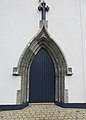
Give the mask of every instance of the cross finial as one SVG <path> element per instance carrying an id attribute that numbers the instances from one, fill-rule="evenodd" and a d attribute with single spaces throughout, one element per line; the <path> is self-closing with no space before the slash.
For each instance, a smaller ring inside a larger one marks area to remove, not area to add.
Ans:
<path id="1" fill-rule="evenodd" d="M 47 4 L 43 1 L 39 7 L 38 6 L 38 10 L 42 12 L 42 20 L 46 20 L 46 12 L 50 11 L 49 10 L 49 7 L 45 5 Z"/>

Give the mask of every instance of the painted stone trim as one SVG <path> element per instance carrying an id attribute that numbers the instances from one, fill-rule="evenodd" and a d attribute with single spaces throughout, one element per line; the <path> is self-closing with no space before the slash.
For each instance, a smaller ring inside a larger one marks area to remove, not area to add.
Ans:
<path id="1" fill-rule="evenodd" d="M 28 43 L 21 56 L 20 57 L 17 68 L 17 73 L 18 71 L 19 76 L 21 76 L 21 98 L 20 103 L 27 102 L 29 102 L 29 79 L 30 67 L 33 60 L 38 51 L 42 48 L 46 49 L 46 50 L 52 59 L 55 67 L 55 101 L 62 102 L 64 102 L 64 98 L 65 84 L 65 76 L 67 75 L 67 71 L 68 69 L 66 60 L 63 53 L 62 53 L 61 49 L 50 36 L 48 33 L 46 28 L 44 24 L 40 29 L 37 35 Z"/>

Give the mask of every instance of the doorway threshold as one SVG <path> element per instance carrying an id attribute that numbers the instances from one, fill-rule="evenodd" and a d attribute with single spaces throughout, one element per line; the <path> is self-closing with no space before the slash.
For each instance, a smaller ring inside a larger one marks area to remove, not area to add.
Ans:
<path id="1" fill-rule="evenodd" d="M 53 103 L 48 102 L 50 103 L 46 102 L 48 103 L 29 103 L 29 105 L 55 105 L 54 101 Z"/>

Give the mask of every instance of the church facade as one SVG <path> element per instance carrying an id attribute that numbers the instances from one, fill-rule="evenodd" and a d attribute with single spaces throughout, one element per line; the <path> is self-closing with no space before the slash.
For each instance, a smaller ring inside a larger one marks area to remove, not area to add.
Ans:
<path id="1" fill-rule="evenodd" d="M 69 0 L 63 1 L 64 0 L 58 1 L 50 1 L 48 0 L 44 2 L 42 1 L 36 1 L 32 2 L 31 0 L 21 1 L 20 0 L 16 1 L 11 0 L 11 1 L 1 0 L 1 29 L 0 53 L 1 57 L 0 68 L 1 73 L 0 96 L 1 94 L 0 100 L 0 104 L 13 103 L 27 103 L 25 102 L 34 103 L 55 102 L 70 103 L 86 103 L 86 88 L 85 90 L 86 84 L 85 79 L 86 77 L 85 72 L 86 66 L 85 62 L 86 58 L 85 51 L 85 27 L 86 29 L 85 20 L 85 9 L 86 4 L 85 0 L 79 0 L 73 1 Z M 47 2 L 47 6 L 46 3 L 44 3 Z"/>

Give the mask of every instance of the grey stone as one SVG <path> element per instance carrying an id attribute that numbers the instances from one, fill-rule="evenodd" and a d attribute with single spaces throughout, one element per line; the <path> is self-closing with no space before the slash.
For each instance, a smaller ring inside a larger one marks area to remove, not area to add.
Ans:
<path id="1" fill-rule="evenodd" d="M 71 76 L 73 74 L 72 69 L 70 66 L 67 70 L 67 76 Z"/>
<path id="2" fill-rule="evenodd" d="M 64 98 L 64 102 L 67 103 L 68 103 L 68 89 L 65 89 Z"/>
<path id="3" fill-rule="evenodd" d="M 33 39 L 30 43 L 28 43 L 21 56 L 20 57 L 17 68 L 18 73 L 21 77 L 21 96 L 20 94 L 21 98 L 20 103 L 29 101 L 29 79 L 30 67 L 33 60 L 38 51 L 42 48 L 46 49 L 46 50 L 51 57 L 51 58 L 53 61 L 55 68 L 55 76 L 56 74 L 55 83 L 55 101 L 64 102 L 65 102 L 64 98 L 65 84 L 65 76 L 67 75 L 67 71 L 68 69 L 66 60 L 63 53 L 61 49 L 54 41 L 50 36 L 47 31 L 47 29 L 46 25 L 47 25 L 46 21 L 41 21 L 42 23 L 40 24 L 42 24 L 40 29 L 38 33 Z"/>
<path id="4" fill-rule="evenodd" d="M 13 67 L 13 76 L 18 76 L 19 75 L 18 72 L 17 67 Z"/>
<path id="5" fill-rule="evenodd" d="M 44 25 L 47 30 L 48 26 L 48 21 L 46 20 L 40 20 L 40 27 L 41 29 Z"/>
<path id="6" fill-rule="evenodd" d="M 21 90 L 17 90 L 17 95 L 16 104 L 19 104 L 21 101 Z"/>

